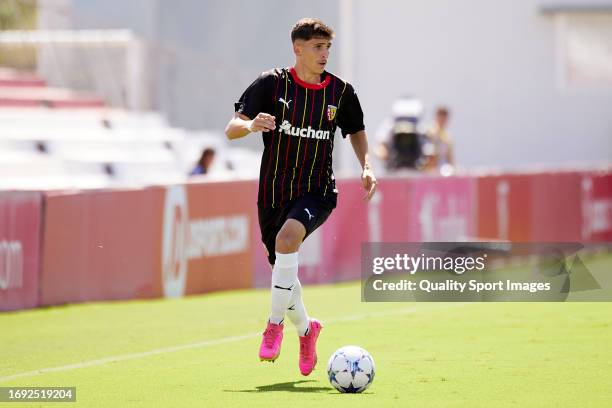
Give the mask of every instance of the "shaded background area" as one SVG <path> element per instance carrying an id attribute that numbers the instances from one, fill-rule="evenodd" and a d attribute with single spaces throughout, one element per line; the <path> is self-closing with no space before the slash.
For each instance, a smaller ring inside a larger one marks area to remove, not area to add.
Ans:
<path id="1" fill-rule="evenodd" d="M 479 0 L 456 2 L 446 0 L 384 1 L 370 2 L 366 0 L 298 3 L 267 0 L 257 2 L 177 0 L 171 3 L 157 0 L 91 2 L 86 0 L 41 0 L 40 28 L 129 28 L 145 40 L 149 51 L 149 82 L 151 107 L 162 110 L 173 124 L 194 129 L 222 129 L 232 112 L 232 104 L 246 86 L 262 71 L 275 66 L 286 66 L 294 63 L 288 34 L 294 22 L 302 16 L 318 16 L 333 26 L 337 33 L 329 68 L 355 84 L 366 113 L 366 124 L 371 136 L 388 113 L 395 98 L 408 93 L 423 99 L 428 120 L 436 104 L 447 104 L 453 111 L 451 128 L 455 137 L 458 166 L 514 166 L 576 162 L 610 161 L 612 157 L 612 77 L 610 59 L 612 2 L 522 0 L 494 2 Z M 356 171 L 350 155 L 343 153 L 339 165 L 342 172 Z M 258 137 L 251 137 L 239 142 L 256 149 L 262 144 Z"/>

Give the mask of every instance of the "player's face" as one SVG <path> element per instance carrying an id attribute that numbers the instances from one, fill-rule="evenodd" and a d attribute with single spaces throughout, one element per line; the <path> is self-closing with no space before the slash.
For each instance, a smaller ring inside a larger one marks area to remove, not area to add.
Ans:
<path id="1" fill-rule="evenodd" d="M 443 128 L 444 128 L 447 126 L 448 122 L 448 115 L 444 113 L 437 113 L 437 121 L 439 126 Z"/>
<path id="2" fill-rule="evenodd" d="M 330 39 L 320 38 L 313 38 L 307 41 L 300 40 L 296 41 L 295 48 L 296 57 L 299 59 L 303 66 L 313 73 L 319 74 L 323 73 L 328 60 L 330 48 L 332 44 Z"/>

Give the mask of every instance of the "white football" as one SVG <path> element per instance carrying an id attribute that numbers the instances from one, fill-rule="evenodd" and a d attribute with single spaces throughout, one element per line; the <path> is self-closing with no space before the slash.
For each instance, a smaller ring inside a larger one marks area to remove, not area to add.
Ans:
<path id="1" fill-rule="evenodd" d="M 332 354 L 328 362 L 328 375 L 330 383 L 339 391 L 343 393 L 359 393 L 367 389 L 374 379 L 375 371 L 375 367 L 374 360 L 366 350 L 357 346 L 349 345 L 341 348 Z"/>

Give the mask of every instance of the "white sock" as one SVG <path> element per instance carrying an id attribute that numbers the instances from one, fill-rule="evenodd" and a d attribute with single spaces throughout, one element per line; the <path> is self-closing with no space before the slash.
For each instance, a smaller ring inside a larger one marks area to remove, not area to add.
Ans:
<path id="1" fill-rule="evenodd" d="M 295 326 L 299 336 L 304 336 L 309 327 L 309 318 L 305 309 L 302 297 L 302 288 L 299 279 L 296 279 L 296 281 L 286 314 L 294 325 Z"/>
<path id="2" fill-rule="evenodd" d="M 280 324 L 284 319 L 285 313 L 292 295 L 297 280 L 298 266 L 298 253 L 283 254 L 276 252 L 276 261 L 272 271 L 271 294 L 271 312 L 269 321 L 274 324 Z"/>

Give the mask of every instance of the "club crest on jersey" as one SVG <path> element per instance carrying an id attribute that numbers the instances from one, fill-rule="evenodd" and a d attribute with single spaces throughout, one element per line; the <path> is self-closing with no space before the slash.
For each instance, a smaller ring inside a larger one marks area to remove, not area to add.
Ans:
<path id="1" fill-rule="evenodd" d="M 328 121 L 333 121 L 335 118 L 337 110 L 337 107 L 333 105 L 328 105 L 327 110 L 327 115 Z"/>

